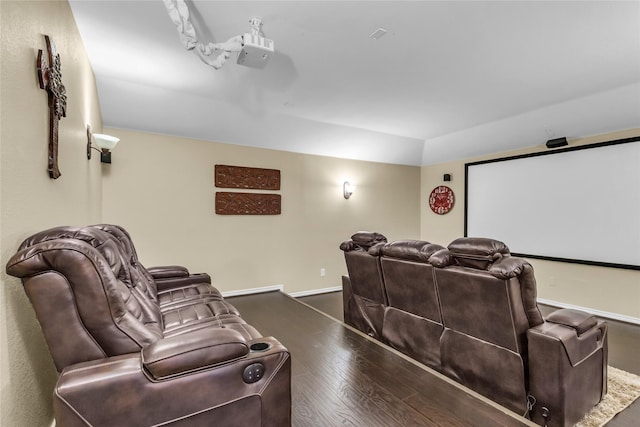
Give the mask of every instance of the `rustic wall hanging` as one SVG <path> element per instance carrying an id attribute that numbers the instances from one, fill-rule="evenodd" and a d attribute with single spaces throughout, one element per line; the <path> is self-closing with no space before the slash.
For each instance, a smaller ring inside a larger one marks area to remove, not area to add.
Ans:
<path id="1" fill-rule="evenodd" d="M 57 54 L 54 43 L 48 35 L 44 35 L 47 51 L 45 56 L 44 51 L 40 49 L 37 56 L 37 62 L 36 64 L 40 88 L 48 92 L 49 117 L 48 170 L 50 178 L 56 179 L 61 175 L 58 165 L 58 123 L 61 117 L 66 117 L 66 91 L 65 87 L 62 83 L 61 70 L 61 63 L 59 54 Z"/>
<path id="2" fill-rule="evenodd" d="M 215 165 L 215 186 L 221 188 L 238 188 L 268 190 L 280 190 L 280 171 L 275 169 L 268 169 L 247 167 L 223 165 Z"/>
<path id="3" fill-rule="evenodd" d="M 277 215 L 281 214 L 281 196 L 277 194 L 242 193 L 234 192 L 216 192 L 215 205 L 216 214 L 225 215 Z"/>

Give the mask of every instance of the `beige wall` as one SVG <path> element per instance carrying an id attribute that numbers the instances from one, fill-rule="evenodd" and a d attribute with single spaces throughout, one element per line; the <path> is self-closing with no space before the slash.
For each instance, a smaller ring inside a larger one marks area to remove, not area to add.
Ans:
<path id="1" fill-rule="evenodd" d="M 222 291 L 232 291 L 284 284 L 287 293 L 338 286 L 346 268 L 339 244 L 358 230 L 378 230 L 393 239 L 418 237 L 419 231 L 419 208 L 420 168 L 340 159 L 245 147 L 115 129 L 106 129 L 110 133 L 122 138 L 112 155 L 113 163 L 104 181 L 104 221 L 121 224 L 131 232 L 142 261 L 146 266 L 179 263 L 194 271 L 206 271 L 212 275 L 215 285 Z M 281 169 L 282 214 L 274 216 L 224 216 L 215 214 L 214 200 L 216 189 L 213 181 L 215 164 L 222 164 Z M 350 200 L 342 197 L 342 183 L 346 179 L 358 186 Z M 326 268 L 326 277 L 320 277 L 320 268 Z"/>
<path id="2" fill-rule="evenodd" d="M 538 297 L 546 300 L 613 313 L 640 319 L 640 271 L 627 270 L 531 259 L 531 263 L 535 269 L 538 288 Z M 446 245 L 454 239 L 464 235 L 464 163 L 494 158 L 548 150 L 543 145 L 538 147 L 470 159 L 423 167 L 421 173 L 421 239 Z M 454 190 L 456 197 L 455 206 L 449 214 L 437 215 L 430 210 L 427 203 L 429 194 L 434 187 L 446 184 Z M 584 145 L 605 141 L 640 136 L 640 128 L 630 130 L 569 141 L 570 146 Z M 447 184 L 442 181 L 443 173 L 451 173 L 454 179 Z"/>
<path id="3" fill-rule="evenodd" d="M 0 425 L 16 427 L 48 426 L 52 419 L 51 397 L 56 373 L 34 313 L 18 279 L 6 275 L 4 266 L 24 238 L 37 231 L 61 224 L 85 224 L 99 221 L 101 214 L 101 173 L 99 160 L 86 161 L 86 124 L 99 131 L 102 125 L 93 75 L 68 4 L 56 1 L 38 2 L 25 1 L 17 2 L 4 1 L 0 2 L 1 26 L 1 52 L 0 211 L 1 224 L 0 285 Z M 39 88 L 35 66 L 37 51 L 45 48 L 43 33 L 51 36 L 61 57 L 62 78 L 67 94 L 67 117 L 60 120 L 59 137 L 59 162 L 62 176 L 56 180 L 49 179 L 47 171 L 48 112 L 46 92 Z"/>

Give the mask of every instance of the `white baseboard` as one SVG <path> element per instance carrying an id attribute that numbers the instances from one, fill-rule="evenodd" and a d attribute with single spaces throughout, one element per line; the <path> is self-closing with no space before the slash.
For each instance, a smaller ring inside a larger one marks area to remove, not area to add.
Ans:
<path id="1" fill-rule="evenodd" d="M 342 291 L 342 286 L 336 286 L 332 287 L 324 288 L 319 289 L 289 293 L 288 295 L 289 295 L 295 298 L 301 297 L 321 294 L 325 293 L 329 293 L 333 292 Z"/>
<path id="2" fill-rule="evenodd" d="M 542 304 L 561 308 L 565 308 L 579 310 L 587 312 L 595 315 L 599 317 L 610 319 L 633 324 L 640 325 L 640 318 L 633 317 L 599 310 L 594 309 L 586 307 L 577 306 L 569 304 L 538 298 L 537 301 Z"/>
<path id="3" fill-rule="evenodd" d="M 284 291 L 284 285 L 280 284 L 281 285 L 276 285 L 257 288 L 246 289 L 233 291 L 227 291 L 221 293 L 224 298 L 236 296 L 240 296 L 253 294 L 277 291 Z"/>

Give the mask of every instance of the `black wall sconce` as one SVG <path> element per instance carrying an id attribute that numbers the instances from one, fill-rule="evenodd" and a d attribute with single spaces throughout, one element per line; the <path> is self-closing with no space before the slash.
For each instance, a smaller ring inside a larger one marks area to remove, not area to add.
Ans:
<path id="1" fill-rule="evenodd" d="M 447 182 L 452 180 L 452 175 L 448 173 L 447 173 L 443 175 L 443 181 Z"/>
<path id="2" fill-rule="evenodd" d="M 119 138 L 104 134 L 92 134 L 89 126 L 87 126 L 87 144 L 86 148 L 87 158 L 89 160 L 91 159 L 92 149 L 100 152 L 101 156 L 101 162 L 111 164 L 111 151 L 116 145 L 119 141 Z M 94 147 L 92 144 L 92 140 L 98 146 Z"/>

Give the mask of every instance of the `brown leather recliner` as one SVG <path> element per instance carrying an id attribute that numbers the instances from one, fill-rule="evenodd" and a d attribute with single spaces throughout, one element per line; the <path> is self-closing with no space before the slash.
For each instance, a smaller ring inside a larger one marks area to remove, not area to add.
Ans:
<path id="1" fill-rule="evenodd" d="M 501 242 L 482 238 L 459 238 L 445 248 L 422 241 L 402 241 L 388 243 L 376 249 L 381 267 L 381 279 L 389 302 L 384 309 L 382 341 L 514 411 L 529 417 L 537 423 L 552 426 L 570 426 L 579 421 L 606 393 L 607 355 L 607 324 L 588 313 L 563 308 L 543 319 L 536 302 L 536 286 L 533 268 L 523 259 L 510 256 L 508 247 Z M 344 278 L 343 282 L 356 286 L 354 278 Z"/>
<path id="2" fill-rule="evenodd" d="M 25 290 L 33 306 L 60 376 L 54 392 L 54 414 L 58 426 L 133 426 L 156 425 L 188 426 L 209 425 L 242 426 L 250 425 L 273 426 L 290 425 L 291 402 L 290 381 L 290 356 L 286 348 L 272 337 L 264 337 L 240 317 L 236 309 L 225 301 L 214 287 L 206 292 L 202 283 L 185 292 L 192 284 L 181 283 L 183 288 L 170 298 L 163 298 L 164 292 L 172 293 L 169 288 L 158 292 L 155 284 L 131 263 L 131 254 L 123 250 L 122 242 L 99 227 L 58 227 L 37 234 L 26 240 L 7 264 L 7 274 L 22 278 Z M 164 273 L 176 280 L 169 270 L 184 276 L 184 268 L 167 268 Z"/>
<path id="3" fill-rule="evenodd" d="M 125 270 L 130 272 L 131 277 L 127 279 L 129 283 L 135 283 L 135 287 L 139 289 L 159 305 L 162 311 L 183 305 L 193 305 L 196 300 L 206 301 L 211 300 L 223 300 L 222 296 L 218 290 L 211 285 L 211 277 L 205 273 L 191 274 L 186 267 L 173 265 L 169 266 L 158 266 L 146 269 L 139 260 L 135 247 L 129 233 L 121 226 L 109 224 L 102 224 L 90 226 L 107 232 L 121 245 L 124 261 L 128 260 L 130 268 Z"/>
<path id="4" fill-rule="evenodd" d="M 129 257 L 129 263 L 155 290 L 158 295 L 159 303 L 203 296 L 208 297 L 221 296 L 218 290 L 211 285 L 211 277 L 205 273 L 192 274 L 186 267 L 174 265 L 168 266 L 155 266 L 148 269 L 144 267 L 138 258 L 136 250 L 130 235 L 122 226 L 111 224 L 100 224 L 91 226 L 107 232 L 119 242 L 125 255 Z"/>
<path id="5" fill-rule="evenodd" d="M 386 237 L 379 233 L 363 232 L 358 232 L 353 235 L 351 240 L 343 242 L 339 248 L 344 251 L 349 276 L 342 277 L 343 289 L 343 313 L 345 322 L 375 338 L 381 339 L 384 311 L 387 304 L 387 299 L 382 277 L 379 256 L 379 250 L 387 241 Z"/>
<path id="6" fill-rule="evenodd" d="M 437 343 L 443 332 L 443 324 L 435 282 L 432 271 L 433 267 L 426 262 L 433 253 L 443 248 L 442 246 L 418 240 L 394 241 L 381 247 L 380 252 L 382 256 L 380 259 L 389 306 L 385 309 L 382 335 L 383 341 L 400 351 L 429 366 L 440 369 L 440 347 L 432 343 Z"/>

